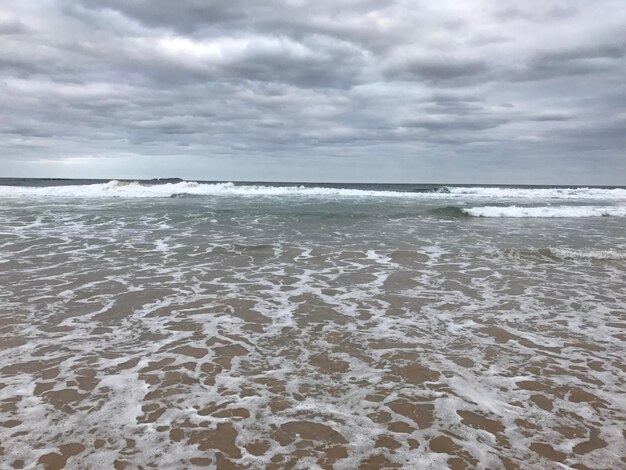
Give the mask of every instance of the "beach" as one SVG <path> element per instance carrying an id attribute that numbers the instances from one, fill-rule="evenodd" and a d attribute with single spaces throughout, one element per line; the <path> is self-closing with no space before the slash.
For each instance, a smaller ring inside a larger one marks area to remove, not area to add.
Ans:
<path id="1" fill-rule="evenodd" d="M 0 464 L 1 468 L 212 468 L 336 469 L 437 468 L 618 468 L 626 466 L 626 237 L 626 189 L 524 186 L 244 184 L 229 183 L 18 180 L 0 180 Z"/>

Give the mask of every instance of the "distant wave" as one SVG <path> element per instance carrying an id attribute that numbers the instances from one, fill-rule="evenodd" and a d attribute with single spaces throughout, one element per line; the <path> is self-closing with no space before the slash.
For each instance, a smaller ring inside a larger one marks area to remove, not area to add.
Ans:
<path id="1" fill-rule="evenodd" d="M 530 207 L 504 206 L 483 206 L 479 207 L 463 208 L 462 211 L 469 216 L 494 218 L 499 217 L 524 218 L 575 218 L 613 216 L 621 217 L 626 216 L 626 206 L 552 206 Z"/>
<path id="2" fill-rule="evenodd" d="M 93 197 L 120 197 L 133 198 L 176 197 L 192 195 L 231 196 L 280 196 L 365 198 L 370 197 L 438 200 L 437 199 L 465 200 L 471 199 L 486 200 L 569 200 L 626 201 L 626 189 L 576 188 L 546 188 L 454 187 L 441 187 L 437 189 L 417 192 L 411 191 L 406 192 L 389 190 L 295 186 L 250 185 L 229 183 L 200 183 L 187 181 L 171 182 L 163 184 L 149 184 L 113 180 L 106 183 L 79 185 L 66 185 L 39 187 L 15 186 L 0 186 L 0 197 L 21 196 L 47 196 L 88 198 Z"/>

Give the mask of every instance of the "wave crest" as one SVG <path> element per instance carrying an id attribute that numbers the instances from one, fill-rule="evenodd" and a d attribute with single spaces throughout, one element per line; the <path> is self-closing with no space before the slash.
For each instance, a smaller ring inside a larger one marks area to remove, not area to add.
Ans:
<path id="1" fill-rule="evenodd" d="M 626 216 L 626 206 L 549 206 L 529 207 L 507 206 L 486 206 L 465 208 L 461 210 L 469 216 L 491 218 L 505 217 L 516 218 L 569 218 L 602 217 L 614 216 L 621 217 Z"/>

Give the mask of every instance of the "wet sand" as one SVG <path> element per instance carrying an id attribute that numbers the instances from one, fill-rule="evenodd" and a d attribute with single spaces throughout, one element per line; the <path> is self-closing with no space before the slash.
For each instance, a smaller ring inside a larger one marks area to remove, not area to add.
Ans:
<path id="1" fill-rule="evenodd" d="M 45 211 L 38 206 L 4 213 L 0 254 L 0 468 L 246 468 L 250 469 L 533 468 L 617 469 L 626 466 L 626 324 L 625 261 L 578 249 L 576 257 L 531 245 L 557 240 L 587 246 L 623 233 L 620 221 L 589 222 L 577 228 L 560 223 L 398 218 L 379 221 L 342 219 L 291 220 L 281 213 L 278 220 L 255 214 L 239 222 L 206 213 L 206 206 L 167 200 L 150 210 L 131 207 L 120 217 L 121 203 L 106 203 L 102 207 L 46 206 L 45 210 L 59 213 L 34 223 L 30 214 Z"/>
<path id="2" fill-rule="evenodd" d="M 43 273 L 27 278 L 5 275 L 2 280 L 12 291 L 0 315 L 2 326 L 0 384 L 2 422 L 0 456 L 6 467 L 25 468 L 37 462 L 44 468 L 113 468 L 215 466 L 225 468 L 416 468 L 417 463 L 434 468 L 558 468 L 558 463 L 574 468 L 617 468 L 624 465 L 624 345 L 626 326 L 623 310 L 607 308 L 576 319 L 529 295 L 531 322 L 511 313 L 512 300 L 484 299 L 472 286 L 473 275 L 459 276 L 458 270 L 439 265 L 435 276 L 419 254 L 317 253 L 292 249 L 278 255 L 262 248 L 223 254 L 208 270 L 190 270 L 182 277 L 157 275 L 158 267 L 122 277 L 105 265 L 41 288 Z M 544 281 L 559 277 L 555 275 L 524 279 L 525 288 L 545 289 Z M 504 277 L 489 282 L 513 289 L 523 280 Z M 592 294 L 570 292 L 570 303 Z M 290 266 L 288 273 L 276 274 L 275 265 Z M 602 322 L 603 335 L 593 327 Z M 480 276 L 492 278 L 487 269 Z"/>

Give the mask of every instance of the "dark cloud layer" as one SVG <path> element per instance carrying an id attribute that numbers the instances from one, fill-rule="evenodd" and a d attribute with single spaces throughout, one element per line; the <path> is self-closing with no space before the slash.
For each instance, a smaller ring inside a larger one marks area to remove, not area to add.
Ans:
<path id="1" fill-rule="evenodd" d="M 302 1 L 108 0 L 24 0 L 0 5 L 0 176 L 181 177 L 213 179 L 626 184 L 626 12 L 622 0 L 574 1 L 391 1 L 358 0 L 306 2 Z"/>

